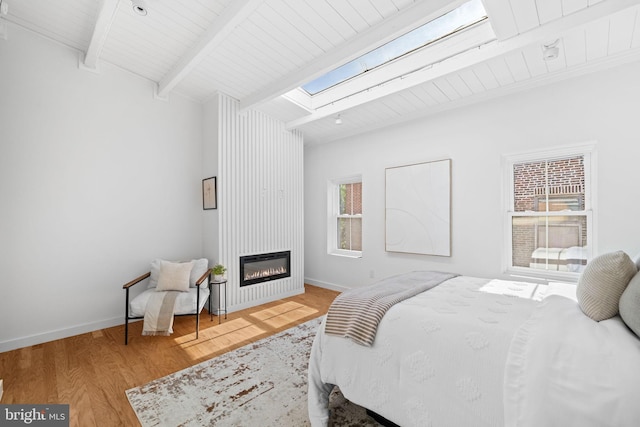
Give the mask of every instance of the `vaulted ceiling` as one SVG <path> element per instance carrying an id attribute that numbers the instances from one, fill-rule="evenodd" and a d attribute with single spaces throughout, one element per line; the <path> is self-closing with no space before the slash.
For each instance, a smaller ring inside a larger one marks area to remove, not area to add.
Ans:
<path id="1" fill-rule="evenodd" d="M 110 63 L 156 82 L 158 103 L 177 93 L 204 103 L 218 91 L 237 99 L 242 109 L 258 109 L 303 132 L 306 144 L 321 143 L 471 103 L 614 66 L 640 60 L 640 0 L 482 0 L 489 19 L 415 53 L 404 73 L 389 75 L 383 82 L 331 100 L 313 108 L 306 107 L 291 95 L 297 87 L 462 4 L 463 0 L 146 0 L 147 16 L 141 16 L 134 12 L 131 0 L 0 0 L 6 12 L 0 18 L 34 31 L 78 50 L 80 68 L 99 72 L 102 61 Z M 556 42 L 560 52 L 556 59 L 544 61 L 543 47 Z M 341 126 L 335 123 L 338 114 L 342 120 Z"/>

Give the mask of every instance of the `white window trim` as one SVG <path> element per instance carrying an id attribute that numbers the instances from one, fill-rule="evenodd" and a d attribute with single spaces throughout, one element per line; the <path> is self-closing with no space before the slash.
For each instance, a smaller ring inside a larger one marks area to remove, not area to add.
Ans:
<path id="1" fill-rule="evenodd" d="M 596 206 L 597 208 L 596 186 L 597 178 L 596 174 L 597 166 L 596 141 L 591 141 L 582 143 L 541 150 L 535 150 L 502 156 L 503 186 L 504 237 L 502 271 L 511 276 L 550 281 L 556 280 L 577 281 L 580 273 L 570 272 L 537 270 L 532 268 L 512 266 L 512 216 L 540 216 L 540 212 L 515 212 L 515 204 L 513 190 L 514 185 L 513 178 L 513 164 L 542 160 L 550 160 L 556 158 L 563 158 L 576 155 L 584 155 L 585 181 L 585 210 L 571 214 L 576 215 L 587 215 L 587 241 L 588 261 L 597 255 L 595 249 L 597 245 Z M 557 214 L 550 212 L 544 216 L 567 215 L 566 211 Z"/>
<path id="2" fill-rule="evenodd" d="M 362 251 L 346 250 L 338 248 L 337 241 L 337 217 L 358 217 L 362 218 L 362 215 L 340 215 L 336 213 L 339 211 L 339 201 L 336 189 L 338 185 L 362 182 L 362 175 L 355 175 L 337 179 L 329 180 L 327 184 L 327 253 L 331 255 L 355 258 L 362 258 Z"/>

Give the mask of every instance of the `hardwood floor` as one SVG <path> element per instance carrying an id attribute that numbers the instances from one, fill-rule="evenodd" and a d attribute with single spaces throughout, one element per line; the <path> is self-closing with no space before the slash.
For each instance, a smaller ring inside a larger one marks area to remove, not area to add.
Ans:
<path id="1" fill-rule="evenodd" d="M 4 381 L 3 404 L 35 404 L 58 403 L 70 405 L 70 426 L 139 426 L 138 421 L 126 398 L 125 390 L 172 373 L 325 314 L 338 292 L 306 285 L 304 294 L 232 313 L 219 325 L 215 315 L 212 322 L 206 308 L 201 315 L 199 340 L 195 340 L 195 317 L 175 317 L 174 334 L 169 337 L 141 337 L 142 321 L 130 324 L 129 346 L 124 346 L 124 325 L 7 352 L 0 354 L 0 376 Z"/>

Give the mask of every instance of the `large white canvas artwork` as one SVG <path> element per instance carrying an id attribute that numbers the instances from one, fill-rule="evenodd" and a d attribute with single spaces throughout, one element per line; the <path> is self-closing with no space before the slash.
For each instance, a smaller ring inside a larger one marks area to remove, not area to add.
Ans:
<path id="1" fill-rule="evenodd" d="M 398 252 L 444 256 L 451 256 L 450 236 L 451 208 L 450 196 L 451 188 L 451 159 L 436 161 L 390 168 L 386 168 L 386 250 L 392 252 Z"/>

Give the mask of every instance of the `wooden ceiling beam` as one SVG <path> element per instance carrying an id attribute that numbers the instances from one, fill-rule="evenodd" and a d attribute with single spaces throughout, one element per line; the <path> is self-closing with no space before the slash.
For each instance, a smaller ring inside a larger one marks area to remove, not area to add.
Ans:
<path id="1" fill-rule="evenodd" d="M 467 68 L 523 48 L 535 43 L 544 43 L 561 37 L 565 32 L 578 27 L 585 26 L 594 21 L 618 12 L 638 5 L 638 0 L 606 0 L 572 14 L 550 22 L 527 32 L 514 36 L 502 41 L 496 41 L 476 49 L 472 49 L 396 79 L 343 98 L 323 107 L 316 109 L 310 114 L 285 124 L 287 129 L 294 129 L 339 113 L 382 98 L 391 94 L 414 87 L 443 76 L 463 70 Z"/>
<path id="2" fill-rule="evenodd" d="M 518 34 L 518 29 L 509 0 L 482 0 L 485 10 L 490 18 L 489 20 L 492 26 L 498 40 L 504 40 Z"/>
<path id="3" fill-rule="evenodd" d="M 166 97 L 170 91 L 184 79 L 213 49 L 225 40 L 228 35 L 250 15 L 255 11 L 264 0 L 233 0 L 215 20 L 212 24 L 194 45 L 189 48 L 185 54 L 181 57 L 167 74 L 165 74 L 158 84 L 156 95 L 161 98 Z"/>
<path id="4" fill-rule="evenodd" d="M 119 6 L 120 0 L 103 0 L 101 7 L 96 20 L 90 43 L 85 53 L 82 65 L 89 70 L 97 70 L 97 64 L 101 53 L 108 36 L 112 24 Z"/>
<path id="5" fill-rule="evenodd" d="M 385 20 L 380 24 L 370 28 L 313 60 L 305 66 L 293 72 L 267 87 L 240 100 L 240 111 L 244 111 L 269 101 L 324 74 L 329 71 L 362 55 L 376 48 L 464 3 L 467 0 L 431 0 L 416 2 L 408 8 Z"/>

